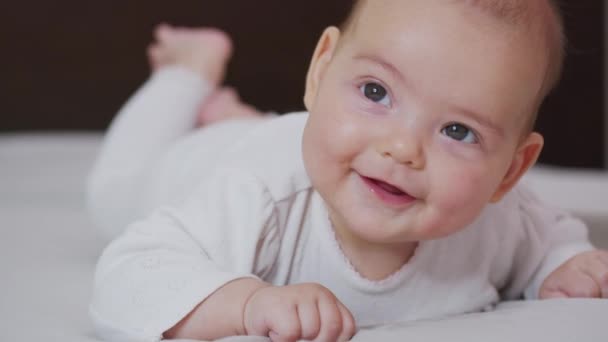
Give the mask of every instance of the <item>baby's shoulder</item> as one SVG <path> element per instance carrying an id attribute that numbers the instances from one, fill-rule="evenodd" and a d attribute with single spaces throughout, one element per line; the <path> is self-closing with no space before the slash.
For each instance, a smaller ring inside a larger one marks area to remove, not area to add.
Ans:
<path id="1" fill-rule="evenodd" d="M 520 192 L 518 186 L 506 195 L 498 202 L 488 204 L 484 207 L 476 218 L 464 229 L 457 232 L 444 239 L 443 243 L 453 246 L 467 246 L 459 249 L 465 254 L 476 253 L 480 255 L 496 255 L 498 251 L 504 251 L 512 252 L 524 233 L 522 223 L 522 208 L 526 206 L 525 201 Z"/>
<path id="2" fill-rule="evenodd" d="M 305 170 L 302 155 L 302 134 L 308 116 L 308 112 L 297 112 L 266 119 L 253 127 L 242 136 L 237 138 L 219 159 L 218 167 L 234 168 L 252 175 L 266 186 L 275 199 L 279 200 L 295 192 L 305 190 L 311 187 L 310 182 Z"/>
<path id="3" fill-rule="evenodd" d="M 521 183 L 517 185 L 498 202 L 487 205 L 476 220 L 474 225 L 484 232 L 489 233 L 495 236 L 517 236 L 516 232 L 524 233 L 525 230 L 541 228 L 546 225 L 547 221 L 552 219 L 554 215 L 560 212 L 557 208 L 553 208 L 538 198 L 534 193 L 526 184 Z"/>

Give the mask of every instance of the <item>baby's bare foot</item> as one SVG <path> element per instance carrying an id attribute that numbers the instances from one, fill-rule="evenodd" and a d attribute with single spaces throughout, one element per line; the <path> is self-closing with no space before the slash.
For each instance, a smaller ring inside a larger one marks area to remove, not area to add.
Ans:
<path id="1" fill-rule="evenodd" d="M 215 86 L 222 81 L 225 73 L 226 65 L 232 53 L 232 43 L 228 35 L 223 31 L 212 28 L 177 28 L 162 23 L 155 30 L 155 41 L 148 49 L 148 55 L 151 66 L 154 70 L 167 65 L 177 65 L 185 67 L 199 74 Z"/>
<path id="2" fill-rule="evenodd" d="M 242 103 L 237 93 L 233 88 L 223 87 L 210 95 L 201 108 L 197 120 L 197 125 L 202 126 L 229 119 L 263 117 L 262 113 L 258 111 L 253 107 Z"/>

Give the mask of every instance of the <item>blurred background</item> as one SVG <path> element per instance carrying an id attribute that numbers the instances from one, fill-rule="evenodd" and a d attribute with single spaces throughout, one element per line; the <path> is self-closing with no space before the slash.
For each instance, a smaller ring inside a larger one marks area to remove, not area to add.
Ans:
<path id="1" fill-rule="evenodd" d="M 149 74 L 144 50 L 150 41 L 153 27 L 160 22 L 189 26 L 217 26 L 229 32 L 235 40 L 236 51 L 230 66 L 226 83 L 238 88 L 244 100 L 262 109 L 283 112 L 301 109 L 304 77 L 316 40 L 324 27 L 341 21 L 350 5 L 351 0 L 311 1 L 259 0 L 253 1 L 236 0 L 124 1 L 113 0 L 99 1 L 73 0 L 39 1 L 4 1 L 0 6 L 0 39 L 2 43 L 0 89 L 3 105 L 0 114 L 0 132 L 103 131 L 119 108 Z M 605 69 L 604 0 L 562 1 L 569 43 L 567 63 L 562 83 L 543 107 L 537 127 L 546 137 L 546 148 L 540 160 L 544 163 L 568 167 L 605 168 L 608 157 L 604 81 Z"/>

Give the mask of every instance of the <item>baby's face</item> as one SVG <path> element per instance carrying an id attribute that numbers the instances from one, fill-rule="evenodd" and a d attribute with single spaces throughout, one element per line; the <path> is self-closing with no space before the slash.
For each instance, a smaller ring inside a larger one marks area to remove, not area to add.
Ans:
<path id="1" fill-rule="evenodd" d="M 310 70 L 305 101 L 311 115 L 304 132 L 303 149 L 305 164 L 313 184 L 327 204 L 335 229 L 342 233 L 347 232 L 372 243 L 410 242 L 438 238 L 457 231 L 473 221 L 487 203 L 498 199 L 511 185 L 505 176 L 518 167 L 517 156 L 526 140 L 525 121 L 534 109 L 542 84 L 546 59 L 535 40 L 508 29 L 496 20 L 460 4 L 451 4 L 445 1 L 413 0 L 385 0 L 366 7 L 352 32 L 340 36 L 337 29 L 329 29 L 321 40 Z M 543 146 L 541 139 L 537 141 L 537 151 Z"/>

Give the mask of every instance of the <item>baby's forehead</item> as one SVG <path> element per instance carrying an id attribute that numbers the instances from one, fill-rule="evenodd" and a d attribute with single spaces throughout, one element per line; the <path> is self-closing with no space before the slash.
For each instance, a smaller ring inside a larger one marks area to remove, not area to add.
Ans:
<path id="1" fill-rule="evenodd" d="M 410 70 L 411 65 L 421 65 L 404 62 L 425 63 L 422 58 L 410 57 L 409 49 L 413 47 L 422 47 L 427 56 L 449 56 L 431 48 L 436 46 L 453 51 L 475 51 L 483 55 L 490 54 L 494 51 L 500 55 L 487 61 L 502 60 L 501 56 L 513 63 L 514 69 L 527 71 L 520 73 L 513 72 L 509 75 L 535 75 L 533 82 L 526 82 L 542 89 L 528 89 L 530 94 L 540 103 L 557 78 L 559 63 L 558 53 L 552 53 L 561 47 L 557 38 L 554 44 L 551 39 L 559 37 L 555 32 L 549 32 L 548 22 L 551 8 L 545 0 L 545 10 L 539 5 L 542 0 L 365 0 L 355 10 L 359 12 L 350 24 L 344 44 L 353 48 L 348 50 L 356 54 L 363 50 L 366 54 L 374 54 L 376 50 L 395 66 Z M 475 61 L 475 70 L 479 70 L 480 78 L 485 75 L 488 80 L 492 79 L 489 75 L 496 75 L 502 67 L 492 63 L 488 63 L 461 54 L 447 59 L 454 60 L 454 68 L 446 71 L 469 70 L 471 65 L 466 65 L 467 61 Z M 528 107 L 532 106 L 536 108 L 539 104 L 530 104 L 532 99 L 525 101 L 526 113 L 537 111 Z M 530 115 L 530 122 L 534 122 L 534 116 Z M 390 31 L 400 32 L 392 35 Z M 459 43 L 468 44 L 466 48 Z M 471 38 L 462 40 L 462 36 Z"/>
<path id="2" fill-rule="evenodd" d="M 506 34 L 518 40 L 532 41 L 546 56 L 548 60 L 546 93 L 556 84 L 559 79 L 563 65 L 565 40 L 563 25 L 559 11 L 553 0 L 356 0 L 349 16 L 342 26 L 345 36 L 358 30 L 359 26 L 368 32 L 370 28 L 366 23 L 378 23 L 376 19 L 381 18 L 382 22 L 394 21 L 393 30 L 408 24 L 408 20 L 404 17 L 413 8 L 420 10 L 426 15 L 432 17 L 435 9 L 450 11 L 449 6 L 455 5 L 454 10 L 463 11 L 481 19 L 487 33 L 490 27 L 496 28 L 495 32 Z M 379 27 L 371 27 L 372 31 L 376 31 Z"/>
<path id="3" fill-rule="evenodd" d="M 457 3 L 459 2 L 469 6 L 471 8 L 486 14 L 500 21 L 514 25 L 529 24 L 534 4 L 540 2 L 537 0 L 451 0 L 451 2 Z"/>
<path id="4" fill-rule="evenodd" d="M 443 5 L 463 5 L 471 9 L 492 17 L 498 21 L 515 25 L 525 25 L 534 21 L 534 17 L 541 12 L 551 8 L 550 0 L 439 0 L 446 3 Z M 430 0 L 384 0 L 380 1 L 376 0 L 355 0 L 352 10 L 345 23 L 355 23 L 360 16 L 371 9 L 377 10 L 379 8 L 391 8 L 391 6 L 384 6 L 390 1 L 399 3 L 406 6 L 410 3 L 417 2 L 424 2 Z"/>

